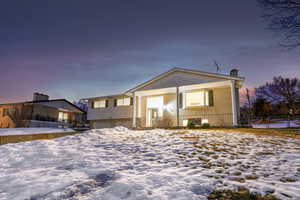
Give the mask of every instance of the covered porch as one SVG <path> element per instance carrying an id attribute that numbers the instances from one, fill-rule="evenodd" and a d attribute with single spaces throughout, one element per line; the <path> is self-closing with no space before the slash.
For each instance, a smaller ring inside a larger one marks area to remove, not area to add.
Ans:
<path id="1" fill-rule="evenodd" d="M 174 87 L 158 89 L 135 91 L 132 93 L 133 99 L 133 127 L 180 127 L 187 126 L 191 120 L 200 121 L 199 124 L 207 123 L 214 126 L 236 126 L 238 123 L 238 114 L 239 98 L 237 94 L 239 85 L 233 80 L 229 80 L 227 81 L 223 81 Z"/>

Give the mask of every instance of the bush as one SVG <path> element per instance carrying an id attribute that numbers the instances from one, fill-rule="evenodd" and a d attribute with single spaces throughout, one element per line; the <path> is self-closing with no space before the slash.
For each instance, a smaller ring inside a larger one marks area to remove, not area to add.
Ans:
<path id="1" fill-rule="evenodd" d="M 202 126 L 202 128 L 209 128 L 210 126 L 210 124 L 208 123 L 203 123 Z"/>
<path id="2" fill-rule="evenodd" d="M 189 122 L 187 126 L 188 129 L 192 129 L 196 128 L 195 124 L 193 122 Z"/>
<path id="3" fill-rule="evenodd" d="M 240 188 L 236 191 L 230 190 L 216 190 L 209 194 L 208 199 L 209 200 L 222 200 L 220 199 L 229 200 L 280 200 L 274 196 L 270 194 L 263 195 L 255 193 L 251 193 L 247 188 Z"/>
<path id="4" fill-rule="evenodd" d="M 169 128 L 173 126 L 173 122 L 171 117 L 165 116 L 164 117 L 155 121 L 155 123 L 154 127 L 161 128 Z"/>

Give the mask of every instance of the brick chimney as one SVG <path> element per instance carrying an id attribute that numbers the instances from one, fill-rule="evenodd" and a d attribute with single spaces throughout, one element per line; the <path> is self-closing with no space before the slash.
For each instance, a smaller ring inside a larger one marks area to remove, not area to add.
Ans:
<path id="1" fill-rule="evenodd" d="M 49 96 L 44 94 L 35 92 L 33 95 L 33 101 L 42 101 L 49 100 Z"/>
<path id="2" fill-rule="evenodd" d="M 232 69 L 230 72 L 230 76 L 234 77 L 238 77 L 238 71 L 239 73 L 238 69 Z"/>

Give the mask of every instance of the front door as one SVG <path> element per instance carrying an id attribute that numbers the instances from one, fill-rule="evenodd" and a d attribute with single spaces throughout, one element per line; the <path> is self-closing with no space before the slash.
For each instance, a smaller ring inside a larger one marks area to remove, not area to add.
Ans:
<path id="1" fill-rule="evenodd" d="M 152 127 L 154 126 L 156 121 L 158 120 L 159 116 L 159 112 L 158 108 L 150 108 L 148 109 L 147 118 L 147 125 L 148 127 Z"/>

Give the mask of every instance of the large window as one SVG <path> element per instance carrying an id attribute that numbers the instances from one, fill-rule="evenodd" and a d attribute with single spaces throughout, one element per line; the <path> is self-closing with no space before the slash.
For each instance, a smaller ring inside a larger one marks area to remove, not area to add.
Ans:
<path id="1" fill-rule="evenodd" d="M 63 122 L 67 122 L 68 120 L 68 113 L 63 112 L 59 112 L 58 121 Z"/>
<path id="2" fill-rule="evenodd" d="M 93 104 L 93 108 L 105 108 L 106 106 L 106 100 L 97 100 L 99 101 L 94 101 Z"/>
<path id="3" fill-rule="evenodd" d="M 123 98 L 117 99 L 117 106 L 127 106 L 131 105 L 131 98 L 129 97 L 125 97 L 127 98 Z"/>
<path id="4" fill-rule="evenodd" d="M 148 97 L 147 100 L 147 108 L 163 108 L 163 96 L 159 96 L 155 97 Z"/>
<path id="5" fill-rule="evenodd" d="M 196 92 L 187 92 L 186 95 L 186 106 L 189 107 L 207 106 L 209 106 L 209 92 L 207 91 L 198 91 Z"/>

